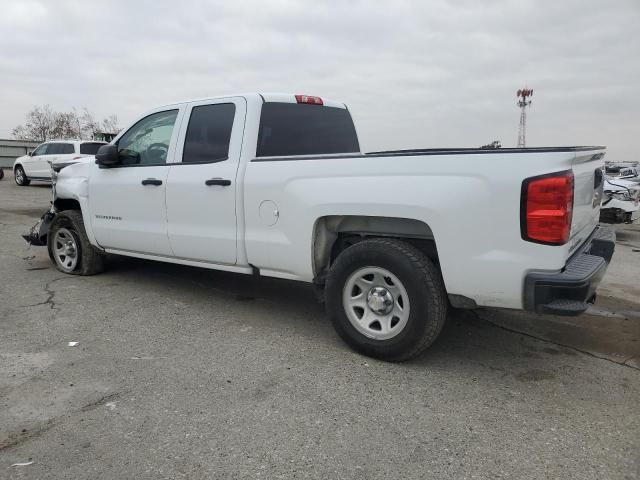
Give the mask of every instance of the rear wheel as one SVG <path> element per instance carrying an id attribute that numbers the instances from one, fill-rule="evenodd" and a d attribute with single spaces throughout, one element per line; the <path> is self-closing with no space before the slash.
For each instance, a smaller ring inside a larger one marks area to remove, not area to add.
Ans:
<path id="1" fill-rule="evenodd" d="M 26 175 L 26 174 L 22 166 L 20 165 L 19 165 L 15 167 L 14 172 L 14 178 L 17 185 L 22 186 L 28 186 L 30 183 L 30 181 Z"/>
<path id="2" fill-rule="evenodd" d="M 93 275 L 104 271 L 104 256 L 90 244 L 85 231 L 81 212 L 74 210 L 67 210 L 58 214 L 53 221 L 49 230 L 47 244 L 49 255 L 56 265 L 57 269 L 64 273 L 80 275 Z"/>
<path id="3" fill-rule="evenodd" d="M 447 312 L 447 300 L 444 285 L 439 271 L 430 259 L 419 250 L 406 242 L 390 239 L 373 239 L 360 242 L 341 252 L 331 269 L 327 278 L 326 291 L 327 308 L 334 327 L 343 340 L 356 350 L 366 355 L 389 361 L 403 361 L 419 355 L 437 338 L 445 321 Z"/>

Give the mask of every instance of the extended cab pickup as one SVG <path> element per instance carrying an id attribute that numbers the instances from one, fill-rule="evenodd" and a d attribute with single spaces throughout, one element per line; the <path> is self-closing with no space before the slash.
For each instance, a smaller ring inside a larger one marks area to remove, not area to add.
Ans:
<path id="1" fill-rule="evenodd" d="M 345 104 L 313 96 L 256 93 L 214 98 L 166 105 L 146 113 L 88 161 L 66 167 L 58 175 L 53 206 L 35 235 L 35 242 L 47 242 L 50 255 L 62 272 L 87 275 L 102 271 L 105 254 L 115 254 L 214 269 L 314 283 L 323 293 L 329 315 L 340 336 L 356 350 L 386 360 L 402 360 L 415 356 L 431 344 L 442 328 L 449 305 L 461 308 L 484 306 L 573 315 L 583 312 L 595 297 L 595 290 L 613 254 L 614 234 L 598 226 L 603 181 L 604 147 L 569 147 L 485 150 L 477 149 L 433 149 L 362 153 L 350 114 Z"/>

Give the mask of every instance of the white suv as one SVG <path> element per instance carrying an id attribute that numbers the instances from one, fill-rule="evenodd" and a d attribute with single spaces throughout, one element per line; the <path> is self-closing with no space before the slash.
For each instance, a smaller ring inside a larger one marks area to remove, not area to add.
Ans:
<path id="1" fill-rule="evenodd" d="M 32 152 L 16 159 L 13 166 L 14 177 L 17 184 L 21 186 L 26 186 L 30 184 L 32 180 L 51 180 L 51 172 L 50 163 L 62 167 L 76 162 L 85 157 L 95 155 L 100 147 L 107 142 L 72 140 L 58 140 L 56 141 L 49 141 L 40 145 Z"/>

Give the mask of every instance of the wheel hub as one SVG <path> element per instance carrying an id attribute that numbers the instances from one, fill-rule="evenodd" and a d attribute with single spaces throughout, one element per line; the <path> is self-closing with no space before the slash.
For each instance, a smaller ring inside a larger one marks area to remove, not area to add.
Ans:
<path id="1" fill-rule="evenodd" d="M 379 315 L 388 315 L 393 309 L 394 299 L 391 293 L 384 287 L 377 286 L 370 289 L 367 295 L 367 304 L 370 310 Z"/>
<path id="2" fill-rule="evenodd" d="M 53 252 L 56 262 L 63 271 L 68 272 L 72 272 L 76 267 L 78 263 L 78 247 L 71 231 L 66 228 L 61 228 L 54 234 L 53 245 Z"/>
<path id="3" fill-rule="evenodd" d="M 410 310 L 410 302 L 406 289 L 398 277 L 385 268 L 374 266 L 366 266 L 356 270 L 346 279 L 343 289 L 343 308 L 351 325 L 360 333 L 369 338 L 377 340 L 386 340 L 394 337 L 403 331 L 409 320 Z"/>
<path id="4" fill-rule="evenodd" d="M 75 254 L 75 247 L 71 241 L 68 241 L 64 246 L 64 254 L 67 255 L 71 255 Z"/>

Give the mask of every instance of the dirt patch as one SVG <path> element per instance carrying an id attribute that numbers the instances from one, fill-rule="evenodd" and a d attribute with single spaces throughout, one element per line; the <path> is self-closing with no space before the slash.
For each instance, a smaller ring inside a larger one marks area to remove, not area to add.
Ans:
<path id="1" fill-rule="evenodd" d="M 84 412 L 92 410 L 97 408 L 105 404 L 118 398 L 120 393 L 116 392 L 111 394 L 106 395 L 95 401 L 85 405 L 81 407 L 81 411 Z"/>
<path id="2" fill-rule="evenodd" d="M 543 348 L 542 351 L 548 354 L 553 355 L 557 355 L 561 354 L 560 350 L 553 348 Z"/>
<path id="3" fill-rule="evenodd" d="M 593 312 L 589 311 L 577 317 L 567 317 L 488 309 L 478 310 L 478 316 L 498 326 L 557 344 L 540 349 L 534 349 L 534 352 L 552 355 L 564 354 L 569 355 L 577 350 L 636 368 L 633 359 L 640 358 L 640 306 L 636 303 L 628 302 L 620 299 L 603 296 L 599 297 Z"/>
<path id="4" fill-rule="evenodd" d="M 555 375 L 549 372 L 542 370 L 537 369 L 533 369 L 521 373 L 515 376 L 516 379 L 521 382 L 534 382 L 546 380 L 551 380 L 555 379 Z"/>
<path id="5" fill-rule="evenodd" d="M 0 212 L 13 214 L 14 215 L 20 215 L 39 218 L 44 214 L 47 209 L 46 206 L 37 206 L 39 207 L 25 208 L 0 208 Z"/>
<path id="6" fill-rule="evenodd" d="M 35 438 L 45 433 L 54 426 L 54 421 L 50 420 L 35 427 L 30 429 L 25 428 L 18 432 L 12 432 L 4 439 L 0 439 L 0 451 L 19 445 L 33 438 Z"/>

